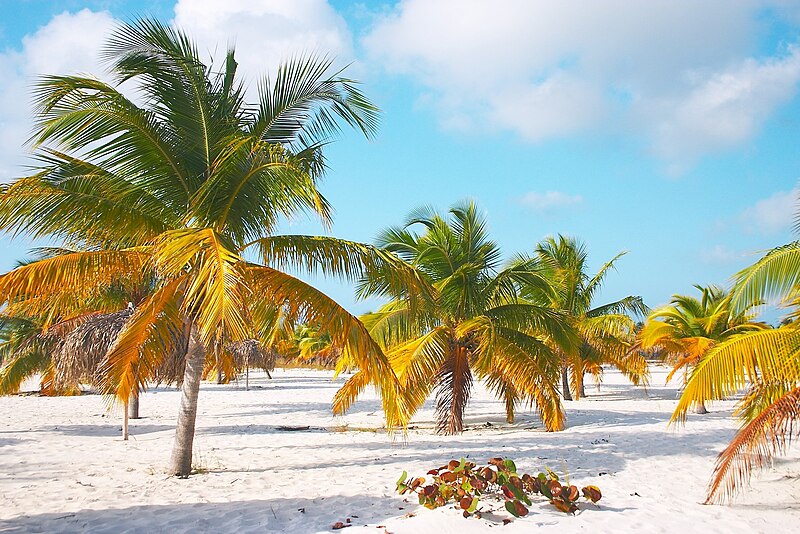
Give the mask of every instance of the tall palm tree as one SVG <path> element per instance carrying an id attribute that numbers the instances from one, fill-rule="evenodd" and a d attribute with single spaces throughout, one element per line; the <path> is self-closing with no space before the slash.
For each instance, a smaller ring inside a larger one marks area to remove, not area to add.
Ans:
<path id="1" fill-rule="evenodd" d="M 388 425 L 403 424 L 407 417 L 396 378 L 385 356 L 359 321 L 323 293 L 286 272 L 285 267 L 355 278 L 374 270 L 389 274 L 390 285 L 411 284 L 424 289 L 414 272 L 390 254 L 365 245 L 332 238 L 273 234 L 280 220 L 306 211 L 330 223 L 330 207 L 316 187 L 326 167 L 322 148 L 346 124 L 372 138 L 378 125 L 378 110 L 341 71 L 330 74 L 331 60 L 315 58 L 296 59 L 280 66 L 274 80 L 264 79 L 257 85 L 257 103 L 247 104 L 232 49 L 221 66 L 203 64 L 193 41 L 182 32 L 150 19 L 119 26 L 103 49 L 114 83 L 83 76 L 44 76 L 35 87 L 37 126 L 32 140 L 39 166 L 36 173 L 1 188 L 0 226 L 4 231 L 63 240 L 70 250 L 0 275 L 0 303 L 24 303 L 40 317 L 67 318 L 93 293 L 122 282 L 133 284 L 152 276 L 152 291 L 140 302 L 106 356 L 102 371 L 105 391 L 123 402 L 140 392 L 177 339 L 185 339 L 186 353 L 181 402 L 170 471 L 179 476 L 189 475 L 200 379 L 206 352 L 225 343 L 254 337 L 276 308 L 286 316 L 316 321 L 355 356 L 360 370 L 359 379 L 346 382 L 334 407 L 338 413 L 370 382 L 381 391 Z M 135 101 L 125 93 L 135 90 Z"/>
<path id="2" fill-rule="evenodd" d="M 632 316 L 644 316 L 648 311 L 640 296 L 628 296 L 619 300 L 600 305 L 595 304 L 594 300 L 609 272 L 616 268 L 616 261 L 626 253 L 622 252 L 604 264 L 594 276 L 588 273 L 588 252 L 585 245 L 574 238 L 560 235 L 544 239 L 536 246 L 535 257 L 559 291 L 540 294 L 537 287 L 524 288 L 526 298 L 543 304 L 564 314 L 580 337 L 580 344 L 565 349 L 556 347 L 562 357 L 563 362 L 561 374 L 563 395 L 566 400 L 577 400 L 584 395 L 584 376 L 588 371 L 598 379 L 602 376 L 602 364 L 613 364 L 635 384 L 646 383 L 649 375 L 646 361 L 641 355 L 631 349 L 635 335 L 635 322 Z"/>
<path id="3" fill-rule="evenodd" d="M 718 456 L 713 476 L 708 488 L 706 503 L 730 499 L 749 479 L 753 470 L 770 466 L 775 455 L 785 453 L 793 438 L 797 437 L 800 420 L 800 325 L 798 313 L 800 282 L 800 243 L 794 242 L 770 251 L 754 264 L 735 274 L 730 306 L 737 313 L 745 312 L 756 302 L 780 299 L 781 303 L 793 310 L 779 328 L 754 330 L 732 337 L 713 347 L 692 371 L 671 420 L 683 421 L 691 408 L 710 400 L 727 398 L 745 388 L 747 392 L 740 401 L 734 414 L 742 421 L 742 426 L 732 441 Z"/>
<path id="4" fill-rule="evenodd" d="M 640 343 L 643 349 L 659 348 L 675 360 L 674 367 L 667 377 L 667 382 L 681 369 L 691 369 L 698 365 L 713 347 L 743 333 L 764 329 L 767 325 L 753 321 L 752 306 L 737 313 L 731 306 L 731 295 L 723 289 L 713 285 L 704 287 L 698 285 L 694 286 L 701 294 L 700 298 L 684 295 L 674 295 L 669 305 L 656 309 L 649 315 L 646 323 L 640 333 Z M 696 404 L 696 413 L 701 414 L 707 413 L 704 401 Z"/>
<path id="5" fill-rule="evenodd" d="M 388 228 L 379 235 L 377 245 L 409 262 L 434 289 L 433 294 L 418 298 L 423 293 L 410 286 L 396 287 L 386 274 L 371 275 L 362 280 L 359 289 L 360 295 L 378 295 L 391 300 L 376 312 L 362 316 L 362 320 L 375 339 L 385 350 L 415 410 L 435 391 L 438 432 L 453 434 L 463 430 L 463 420 L 475 377 L 483 381 L 505 402 L 508 421 L 513 421 L 515 405 L 524 402 L 538 409 L 547 430 L 561 430 L 564 425 L 564 414 L 557 387 L 559 364 L 558 356 L 550 347 L 550 340 L 566 346 L 578 340 L 559 312 L 520 298 L 521 285 L 536 286 L 544 293 L 554 291 L 535 264 L 516 262 L 502 268 L 500 249 L 487 235 L 486 222 L 473 202 L 465 202 L 451 208 L 447 218 L 426 207 L 413 212 L 402 227 Z"/>

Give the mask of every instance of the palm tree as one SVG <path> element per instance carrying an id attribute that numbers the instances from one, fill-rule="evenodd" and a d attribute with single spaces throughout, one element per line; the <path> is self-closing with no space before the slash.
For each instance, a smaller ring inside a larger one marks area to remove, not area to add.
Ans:
<path id="1" fill-rule="evenodd" d="M 463 431 L 463 420 L 475 377 L 483 381 L 505 402 L 508 422 L 513 422 L 515 405 L 524 401 L 538 410 L 548 431 L 561 430 L 564 425 L 564 414 L 557 387 L 559 364 L 558 356 L 550 347 L 551 340 L 564 345 L 576 342 L 576 337 L 559 312 L 523 300 L 520 296 L 521 285 L 536 286 L 545 293 L 553 290 L 535 264 L 515 262 L 502 269 L 499 247 L 488 238 L 485 221 L 472 201 L 453 206 L 447 218 L 426 207 L 413 212 L 402 227 L 388 228 L 378 236 L 378 245 L 410 263 L 435 290 L 420 299 L 421 292 L 410 286 L 396 288 L 387 274 L 369 275 L 360 282 L 359 295 L 379 295 L 391 300 L 376 312 L 361 317 L 374 338 L 385 350 L 416 411 L 435 389 L 437 431 L 451 435 Z"/>
<path id="2" fill-rule="evenodd" d="M 336 367 L 338 372 L 347 370 L 351 362 L 339 347 L 333 346 L 331 336 L 326 332 L 321 331 L 316 325 L 302 324 L 295 329 L 294 338 L 296 355 L 295 360 L 299 362 L 316 364 L 328 367 Z"/>
<path id="3" fill-rule="evenodd" d="M 317 322 L 354 355 L 360 370 L 357 380 L 346 381 L 333 408 L 339 413 L 371 382 L 381 391 L 388 426 L 403 424 L 407 418 L 396 378 L 385 356 L 359 321 L 323 293 L 284 271 L 285 267 L 355 278 L 376 270 L 390 274 L 391 283 L 425 288 L 414 272 L 390 254 L 365 245 L 328 237 L 273 235 L 280 220 L 302 212 L 314 213 L 329 225 L 331 208 L 316 187 L 325 169 L 323 146 L 346 124 L 372 138 L 378 125 L 378 110 L 341 71 L 330 75 L 331 60 L 315 58 L 295 59 L 281 66 L 274 81 L 266 79 L 257 85 L 257 104 L 246 104 L 243 84 L 237 81 L 234 51 L 229 50 L 221 67 L 204 65 L 192 40 L 182 32 L 149 19 L 119 26 L 103 49 L 114 84 L 83 76 L 43 76 L 34 91 L 38 116 L 33 142 L 39 167 L 36 173 L 1 188 L 0 226 L 4 231 L 62 240 L 72 250 L 26 265 L 0 276 L 0 304 L 26 305 L 40 316 L 63 321 L 76 311 L 61 303 L 86 303 L 86 297 L 119 283 L 134 284 L 152 276 L 152 291 L 139 303 L 105 357 L 102 370 L 104 390 L 124 403 L 142 390 L 178 338 L 185 341 L 185 367 L 180 408 L 170 471 L 179 476 L 189 475 L 200 380 L 206 353 L 228 342 L 254 338 L 276 309 L 286 316 Z M 128 97 L 120 86 L 136 91 L 136 101 Z"/>
<path id="4" fill-rule="evenodd" d="M 750 307 L 738 313 L 731 308 L 731 296 L 724 289 L 713 285 L 705 287 L 696 285 L 701 294 L 700 298 L 683 295 L 673 295 L 670 304 L 653 311 L 648 317 L 647 321 L 640 333 L 640 344 L 643 349 L 659 348 L 675 360 L 675 365 L 667 377 L 667 383 L 677 371 L 687 368 L 691 369 L 698 365 L 713 347 L 743 333 L 763 329 L 767 326 L 753 321 L 754 316 Z M 701 414 L 707 413 L 704 401 L 696 404 L 696 413 Z"/>
<path id="5" fill-rule="evenodd" d="M 535 256 L 558 291 L 540 295 L 536 287 L 526 287 L 524 294 L 528 299 L 545 305 L 564 314 L 578 333 L 581 341 L 578 345 L 565 348 L 554 347 L 561 355 L 563 362 L 561 376 L 563 397 L 567 400 L 577 400 L 584 395 L 584 375 L 588 372 L 600 380 L 603 364 L 613 364 L 635 384 L 646 383 L 649 375 L 647 364 L 643 356 L 631 350 L 636 324 L 631 315 L 644 315 L 648 311 L 640 296 L 629 296 L 616 301 L 600 305 L 595 305 L 594 300 L 607 274 L 616 267 L 616 261 L 626 253 L 622 252 L 604 264 L 596 274 L 590 276 L 588 272 L 588 253 L 584 244 L 573 238 L 559 235 L 542 240 L 536 247 Z"/>
<path id="6" fill-rule="evenodd" d="M 732 337 L 713 347 L 692 371 L 671 420 L 683 422 L 690 408 L 710 400 L 727 398 L 746 388 L 746 394 L 739 402 L 734 413 L 742 422 L 741 428 L 728 446 L 719 454 L 705 502 L 710 503 L 732 498 L 736 491 L 748 482 L 753 470 L 770 466 L 775 455 L 784 454 L 798 432 L 800 417 L 800 323 L 798 319 L 798 290 L 800 286 L 800 243 L 794 242 L 770 251 L 754 264 L 735 274 L 730 304 L 735 313 L 744 313 L 753 303 L 779 298 L 784 305 L 794 310 L 779 328 L 754 330 Z"/>

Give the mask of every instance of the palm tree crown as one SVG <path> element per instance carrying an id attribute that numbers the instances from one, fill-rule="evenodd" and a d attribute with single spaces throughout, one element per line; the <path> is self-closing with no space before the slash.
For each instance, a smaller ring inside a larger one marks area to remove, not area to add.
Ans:
<path id="1" fill-rule="evenodd" d="M 421 293 L 407 286 L 396 289 L 385 275 L 369 276 L 360 282 L 361 295 L 375 294 L 390 298 L 390 303 L 361 318 L 373 336 L 386 351 L 398 376 L 416 408 L 435 390 L 438 431 L 455 434 L 463 429 L 464 412 L 471 394 L 474 377 L 481 379 L 505 402 L 508 420 L 513 420 L 514 408 L 519 401 L 537 407 L 548 430 L 560 430 L 564 424 L 564 415 L 557 389 L 558 359 L 548 344 L 549 339 L 564 344 L 574 342 L 575 335 L 558 313 L 520 297 L 521 285 L 540 286 L 542 292 L 552 291 L 536 264 L 514 262 L 502 268 L 500 250 L 487 234 L 486 223 L 474 203 L 468 202 L 451 207 L 448 218 L 426 208 L 413 212 L 402 227 L 385 229 L 378 238 L 378 245 L 410 263 L 433 288 L 433 292 L 419 299 Z"/>
<path id="2" fill-rule="evenodd" d="M 566 400 L 579 399 L 583 394 L 583 382 L 585 373 L 589 372 L 599 379 L 602 373 L 602 364 L 614 365 L 636 384 L 647 381 L 648 375 L 647 363 L 641 355 L 631 350 L 635 328 L 634 316 L 647 314 L 647 309 L 640 296 L 629 296 L 599 306 L 594 302 L 608 273 L 616 267 L 616 261 L 626 253 L 622 252 L 604 264 L 593 276 L 588 273 L 588 252 L 584 244 L 573 238 L 560 235 L 545 239 L 537 245 L 534 257 L 558 291 L 543 294 L 535 287 L 525 287 L 524 297 L 559 311 L 566 316 L 580 338 L 580 344 L 564 347 L 554 347 L 563 358 L 562 381 L 562 391 Z"/>

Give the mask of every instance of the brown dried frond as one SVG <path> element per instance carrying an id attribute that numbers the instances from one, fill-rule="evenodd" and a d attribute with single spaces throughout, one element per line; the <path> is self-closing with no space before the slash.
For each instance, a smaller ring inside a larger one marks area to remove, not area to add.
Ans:
<path id="1" fill-rule="evenodd" d="M 800 434 L 800 427 L 796 425 L 800 419 L 800 388 L 795 388 L 770 405 L 749 423 L 742 427 L 728 446 L 718 457 L 712 480 L 709 485 L 706 504 L 730 500 L 738 488 L 749 482 L 753 470 L 765 468 L 777 454 L 784 454 L 793 437 Z"/>

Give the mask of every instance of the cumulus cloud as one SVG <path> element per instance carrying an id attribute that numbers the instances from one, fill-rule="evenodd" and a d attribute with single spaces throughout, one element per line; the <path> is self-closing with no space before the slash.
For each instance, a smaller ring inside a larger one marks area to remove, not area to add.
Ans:
<path id="1" fill-rule="evenodd" d="M 490 128 L 510 130 L 531 141 L 592 131 L 623 132 L 644 137 L 653 152 L 672 164 L 687 165 L 705 153 L 727 149 L 754 137 L 776 108 L 794 96 L 800 75 L 800 53 L 794 48 L 775 58 L 752 58 L 766 9 L 792 20 L 796 10 L 783 0 L 696 1 L 692 0 L 532 2 L 521 0 L 488 3 L 477 0 L 402 0 L 388 13 L 380 14 L 363 42 L 373 61 L 391 72 L 409 76 L 434 95 L 432 106 L 446 125 L 481 131 Z"/>
<path id="2" fill-rule="evenodd" d="M 752 59 L 746 59 L 732 69 L 717 73 L 703 80 L 687 94 L 663 103 L 651 102 L 650 110 L 656 116 L 654 148 L 659 154 L 672 161 L 690 163 L 704 152 L 730 148 L 750 139 L 777 107 L 794 97 L 800 76 L 800 47 L 791 47 L 786 57 L 769 59 L 760 62 Z"/>
<path id="3" fill-rule="evenodd" d="M 223 56 L 229 45 L 236 45 L 239 71 L 247 82 L 254 82 L 283 60 L 304 53 L 328 54 L 337 58 L 340 64 L 352 60 L 352 38 L 345 22 L 325 0 L 179 0 L 175 6 L 174 23 L 189 33 L 197 42 L 204 59 Z M 30 103 L 31 86 L 36 76 L 43 74 L 90 74 L 102 77 L 104 70 L 98 58 L 98 52 L 117 21 L 107 12 L 96 12 L 86 9 L 74 13 L 65 12 L 54 17 L 45 25 L 22 39 L 21 47 L 0 53 L 0 67 L 4 75 L 0 78 L 0 183 L 24 173 L 25 154 L 24 145 L 32 129 L 33 122 Z"/>
<path id="4" fill-rule="evenodd" d="M 770 234 L 788 230 L 792 224 L 794 216 L 798 208 L 798 201 L 800 197 L 800 188 L 796 187 L 789 191 L 779 191 L 767 198 L 758 201 L 753 205 L 744 210 L 740 215 L 740 219 L 746 231 L 751 233 Z"/>
<path id="5" fill-rule="evenodd" d="M 113 26 L 114 20 L 108 12 L 95 12 L 85 9 L 73 14 L 65 12 L 54 17 L 50 22 L 33 33 L 23 37 L 21 49 L 12 49 L 0 54 L 0 67 L 4 75 L 0 78 L 0 181 L 6 181 L 24 171 L 21 166 L 25 160 L 24 145 L 32 130 L 31 106 L 31 88 L 37 76 L 44 74 L 63 74 L 90 73 L 98 75 L 102 72 L 97 53 L 108 32 Z"/>
<path id="6" fill-rule="evenodd" d="M 584 198 L 580 195 L 570 195 L 566 193 L 558 191 L 548 191 L 543 193 L 537 192 L 529 192 L 522 196 L 519 200 L 521 204 L 541 214 L 550 214 L 561 209 L 571 207 L 576 207 L 583 204 Z"/>
<path id="7" fill-rule="evenodd" d="M 333 56 L 343 64 L 352 60 L 352 37 L 344 19 L 324 0 L 178 0 L 175 6 L 174 24 L 190 32 L 209 56 L 220 57 L 230 45 L 235 45 L 237 58 L 241 70 L 249 81 L 254 81 L 281 62 L 297 55 L 314 53 Z"/>

